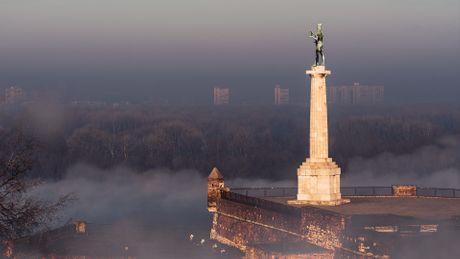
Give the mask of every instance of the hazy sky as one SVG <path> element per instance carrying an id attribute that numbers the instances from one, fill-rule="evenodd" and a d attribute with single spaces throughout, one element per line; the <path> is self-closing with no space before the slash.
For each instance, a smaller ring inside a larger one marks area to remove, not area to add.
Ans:
<path id="1" fill-rule="evenodd" d="M 388 99 L 399 101 L 454 101 L 460 97 L 460 1 L 456 0 L 361 0 L 337 1 L 221 0 L 170 1 L 140 0 L 1 0 L 0 8 L 0 86 L 17 85 L 30 89 L 57 89 L 77 98 L 136 98 L 191 102 L 210 102 L 210 88 L 216 85 L 227 85 L 239 93 L 247 92 L 250 100 L 259 101 L 271 100 L 274 85 L 279 83 L 299 92 L 306 87 L 304 69 L 314 61 L 314 45 L 306 36 L 307 29 L 314 29 L 316 22 L 322 22 L 326 36 L 325 45 L 327 65 L 333 72 L 328 81 L 330 85 L 360 83 L 385 85 Z"/>

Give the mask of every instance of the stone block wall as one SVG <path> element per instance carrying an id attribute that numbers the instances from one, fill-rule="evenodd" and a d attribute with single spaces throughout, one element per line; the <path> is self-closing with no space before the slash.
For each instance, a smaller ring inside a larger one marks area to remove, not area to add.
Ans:
<path id="1" fill-rule="evenodd" d="M 211 232 L 211 238 L 236 247 L 244 251 L 248 245 L 263 243 L 277 242 L 283 240 L 287 240 L 292 241 L 301 240 L 301 236 L 295 232 L 299 229 L 300 213 L 284 213 L 271 210 L 267 210 L 262 208 L 224 199 L 219 199 L 217 206 L 218 209 L 213 218 L 213 224 Z"/>
<path id="2" fill-rule="evenodd" d="M 346 218 L 342 215 L 319 209 L 313 207 L 309 207 L 302 207 L 301 220 L 301 226 L 299 230 L 301 235 L 306 237 L 309 242 L 318 246 L 329 249 L 333 249 L 338 247 L 342 247 L 342 241 L 346 224 Z"/>
<path id="3" fill-rule="evenodd" d="M 393 196 L 405 197 L 410 196 L 416 196 L 417 194 L 417 186 L 415 185 L 392 185 L 392 192 Z"/>
<path id="4" fill-rule="evenodd" d="M 211 232 L 211 238 L 225 244 L 236 247 L 243 251 L 255 253 L 262 253 L 253 247 L 260 244 L 270 244 L 280 242 L 302 242 L 315 245 L 329 251 L 323 255 L 327 258 L 336 249 L 342 247 L 342 239 L 344 231 L 346 219 L 339 214 L 332 213 L 328 211 L 317 209 L 313 207 L 307 207 L 299 208 L 257 198 L 244 196 L 241 200 L 226 198 L 224 194 L 217 202 L 217 209 L 213 217 L 213 224 Z M 292 254 L 293 258 L 300 255 Z M 315 256 L 322 256 L 318 252 Z M 311 257 L 315 254 L 312 252 Z"/>

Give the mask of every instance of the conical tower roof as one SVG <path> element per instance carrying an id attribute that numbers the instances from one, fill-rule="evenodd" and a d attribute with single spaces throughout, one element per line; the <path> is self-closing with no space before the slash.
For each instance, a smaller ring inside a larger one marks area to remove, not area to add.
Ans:
<path id="1" fill-rule="evenodd" d="M 214 167 L 208 177 L 208 178 L 215 179 L 223 179 L 223 178 L 219 170 L 215 167 Z"/>

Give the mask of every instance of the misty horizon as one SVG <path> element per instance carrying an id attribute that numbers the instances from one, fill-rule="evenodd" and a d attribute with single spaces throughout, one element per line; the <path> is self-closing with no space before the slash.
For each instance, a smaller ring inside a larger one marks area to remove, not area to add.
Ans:
<path id="1" fill-rule="evenodd" d="M 235 2 L 227 3 L 204 0 L 191 2 L 171 3 L 164 1 L 98 1 L 82 1 L 69 3 L 47 0 L 39 3 L 32 1 L 7 1 L 0 4 L 0 29 L 2 36 L 0 43 L 0 87 L 16 86 L 25 88 L 30 92 L 48 92 L 72 100 L 139 101 L 179 104 L 205 104 L 211 101 L 211 88 L 223 85 L 244 96 L 251 103 L 265 103 L 272 100 L 273 87 L 277 84 L 290 88 L 294 95 L 304 94 L 307 82 L 304 70 L 313 63 L 314 45 L 306 36 L 307 30 L 313 30 L 318 22 L 324 23 L 327 66 L 333 73 L 328 79 L 328 85 L 349 85 L 355 83 L 385 86 L 386 103 L 455 102 L 460 94 L 460 86 L 456 77 L 460 64 L 460 4 L 456 1 L 446 0 L 436 4 L 430 1 L 408 1 L 389 4 L 385 1 L 371 2 L 356 0 L 345 3 L 337 1 L 283 3 L 275 1 L 264 1 L 263 7 L 257 3 Z"/>

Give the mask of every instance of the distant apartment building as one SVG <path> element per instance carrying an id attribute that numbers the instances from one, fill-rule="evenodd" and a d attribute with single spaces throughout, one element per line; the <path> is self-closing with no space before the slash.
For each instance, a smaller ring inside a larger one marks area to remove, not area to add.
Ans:
<path id="1" fill-rule="evenodd" d="M 353 85 L 345 86 L 332 86 L 328 88 L 328 103 L 338 105 L 371 105 L 383 103 L 384 99 L 384 86 L 377 86 L 361 85 L 358 83 L 354 83 Z"/>
<path id="2" fill-rule="evenodd" d="M 282 105 L 289 104 L 289 88 L 281 88 L 281 86 L 280 85 L 276 85 L 274 91 L 274 104 L 277 105 Z"/>
<path id="3" fill-rule="evenodd" d="M 229 88 L 223 88 L 215 87 L 213 90 L 213 101 L 214 105 L 222 105 L 229 104 L 230 102 L 230 92 Z"/>
<path id="4" fill-rule="evenodd" d="M 11 86 L 11 87 L 5 89 L 3 98 L 3 102 L 7 104 L 10 104 L 15 103 L 21 100 L 24 100 L 25 94 L 24 90 L 22 88 L 18 87 Z"/>

